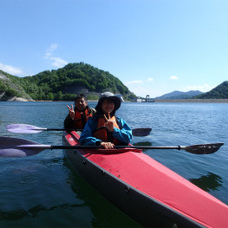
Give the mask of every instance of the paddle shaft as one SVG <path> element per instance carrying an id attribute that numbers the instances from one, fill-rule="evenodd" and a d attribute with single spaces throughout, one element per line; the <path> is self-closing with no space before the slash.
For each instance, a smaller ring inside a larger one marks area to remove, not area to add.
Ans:
<path id="1" fill-rule="evenodd" d="M 135 128 L 137 129 L 132 129 L 132 132 L 133 136 L 145 136 L 149 135 L 152 129 L 150 128 Z M 83 131 L 83 129 L 61 129 L 43 128 L 44 131 L 68 131 L 66 132 L 75 131 Z M 34 130 L 36 130 L 35 128 Z"/>
<path id="2" fill-rule="evenodd" d="M 6 137 L 2 136 L 1 138 L 0 136 L 0 157 L 20 157 L 29 156 L 37 154 L 46 149 L 92 149 L 90 150 L 98 149 L 102 149 L 100 150 L 101 152 L 103 148 L 102 146 L 90 145 L 82 145 L 74 146 L 66 145 L 68 146 L 62 145 L 49 145 L 41 144 L 31 141 L 24 139 L 10 137 Z M 224 143 L 216 143 L 212 144 L 206 144 L 187 146 L 143 146 L 121 145 L 117 145 L 113 148 L 118 149 L 128 149 L 132 150 L 137 149 L 173 149 L 182 150 L 182 149 L 188 152 L 195 154 L 208 154 L 216 152 L 223 144 Z M 109 153 L 112 153 L 112 149 L 108 149 Z"/>
<path id="3" fill-rule="evenodd" d="M 198 154 L 207 154 L 216 152 L 223 144 L 224 143 L 216 143 L 212 144 L 206 144 L 187 146 L 140 146 L 120 145 L 115 145 L 114 148 L 115 149 L 131 148 L 134 149 L 169 149 L 184 150 L 191 153 Z M 40 150 L 48 149 L 52 149 L 50 150 L 57 149 L 104 149 L 104 147 L 95 145 L 84 145 L 74 146 L 56 145 L 52 145 L 34 144 L 21 144 L 23 145 L 18 145 L 12 146 L 14 145 L 7 146 L 10 147 L 14 148 L 37 149 L 42 149 Z"/>
<path id="4" fill-rule="evenodd" d="M 176 149 L 180 150 L 181 149 L 185 149 L 185 147 L 183 146 L 131 146 L 121 145 L 117 145 L 113 147 L 115 148 L 113 149 L 133 148 L 131 149 Z M 92 146 L 87 145 L 77 146 L 65 146 L 61 145 L 57 146 L 53 145 L 50 145 L 49 148 L 52 149 L 104 149 L 104 147 L 100 146 L 96 146 L 90 145 Z"/>
<path id="5" fill-rule="evenodd" d="M 50 150 L 57 149 L 104 149 L 104 147 L 96 145 L 86 145 L 72 146 L 58 145 L 54 145 L 36 144 L 27 144 L 23 145 L 11 145 L 7 147 L 18 148 L 34 149 L 52 149 Z M 131 148 L 134 149 L 178 149 L 178 150 L 187 148 L 184 146 L 138 146 L 120 145 L 115 145 L 114 148 L 115 149 Z M 1 145 L 0 147 L 1 149 Z M 5 146 L 4 147 L 5 149 Z"/>
<path id="6" fill-rule="evenodd" d="M 44 131 L 69 131 L 67 132 L 74 131 L 83 131 L 83 129 L 63 129 L 49 128 L 43 128 Z M 37 129 L 32 129 L 35 130 Z"/>
<path id="7" fill-rule="evenodd" d="M 84 129 L 70 129 L 46 128 L 41 128 L 36 126 L 25 124 L 11 124 L 7 126 L 7 130 L 14 133 L 18 133 L 35 134 L 44 131 L 69 131 L 67 132 L 74 131 L 81 131 Z M 149 135 L 152 129 L 153 128 L 135 128 L 131 130 L 133 131 L 132 132 L 133 136 L 145 136 Z"/>

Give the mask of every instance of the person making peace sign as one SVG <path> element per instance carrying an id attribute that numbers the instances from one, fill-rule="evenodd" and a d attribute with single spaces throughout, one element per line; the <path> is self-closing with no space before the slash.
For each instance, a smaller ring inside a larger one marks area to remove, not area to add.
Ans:
<path id="1" fill-rule="evenodd" d="M 64 121 L 64 128 L 67 129 L 83 129 L 85 125 L 89 118 L 93 116 L 96 111 L 88 106 L 87 101 L 84 94 L 80 94 L 75 97 L 75 107 L 74 109 L 72 104 L 70 108 L 67 104 L 68 111 L 69 109 L 69 113 L 67 116 Z"/>
<path id="2" fill-rule="evenodd" d="M 120 118 L 115 116 L 115 112 L 120 108 L 121 102 L 120 98 L 116 96 L 110 92 L 106 92 L 101 94 L 100 98 L 96 107 L 95 108 L 97 112 L 93 117 L 88 120 L 81 135 L 79 140 L 82 145 L 100 145 L 107 149 L 111 149 L 114 148 L 114 145 L 124 144 L 129 144 L 132 138 L 132 131 L 128 125 L 124 120 Z"/>

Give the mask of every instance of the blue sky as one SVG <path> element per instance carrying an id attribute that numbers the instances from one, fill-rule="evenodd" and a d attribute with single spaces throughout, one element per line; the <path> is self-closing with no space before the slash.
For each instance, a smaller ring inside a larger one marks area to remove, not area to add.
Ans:
<path id="1" fill-rule="evenodd" d="M 181 91 L 198 90 L 206 92 L 228 79 L 228 0 L 220 0 L 0 0 L 0 69 L 11 74 L 22 77 L 22 76 L 33 75 L 46 70 L 58 69 L 69 63 L 83 62 L 109 72 L 120 79 L 135 95 L 155 97 L 177 90 Z"/>

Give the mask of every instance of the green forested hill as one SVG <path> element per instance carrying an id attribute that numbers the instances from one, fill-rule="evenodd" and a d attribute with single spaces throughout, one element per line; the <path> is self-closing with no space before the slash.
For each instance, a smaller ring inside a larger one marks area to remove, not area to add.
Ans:
<path id="1" fill-rule="evenodd" d="M 21 86 L 29 96 L 30 96 L 35 100 L 72 100 L 77 93 L 83 93 L 87 95 L 88 99 L 97 99 L 100 93 L 106 91 L 110 91 L 116 94 L 121 94 L 127 99 L 131 99 L 135 97 L 135 96 L 119 79 L 108 72 L 99 69 L 92 66 L 88 64 L 80 63 L 71 63 L 62 68 L 56 70 L 48 71 L 44 71 L 36 75 L 24 77 L 22 78 L 6 74 L 7 76 L 13 83 Z"/>
<path id="2" fill-rule="evenodd" d="M 225 81 L 210 91 L 206 93 L 199 95 L 193 98 L 206 99 L 228 99 L 228 81 Z"/>
<path id="3" fill-rule="evenodd" d="M 0 100 L 7 100 L 14 97 L 19 97 L 23 98 L 27 100 L 32 100 L 32 99 L 25 91 L 20 84 L 16 83 L 14 83 L 11 79 L 13 76 L 6 73 L 0 70 Z"/>

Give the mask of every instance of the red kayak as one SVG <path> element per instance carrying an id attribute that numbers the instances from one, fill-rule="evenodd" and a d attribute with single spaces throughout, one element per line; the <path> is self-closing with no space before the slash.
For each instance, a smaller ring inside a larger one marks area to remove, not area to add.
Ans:
<path id="1" fill-rule="evenodd" d="M 161 164 L 142 152 L 141 150 L 128 148 L 122 149 L 114 149 L 110 150 L 102 149 L 69 149 L 65 150 L 65 154 L 74 168 L 100 193 L 122 211 L 144 226 L 147 227 L 214 227 L 223 228 L 228 227 L 228 206 L 219 200 Z M 64 144 L 74 146 L 79 144 L 79 135 L 75 132 L 65 133 Z"/>

